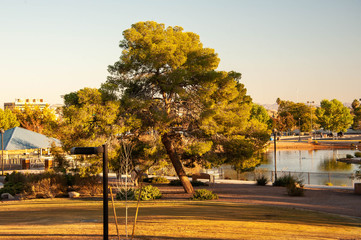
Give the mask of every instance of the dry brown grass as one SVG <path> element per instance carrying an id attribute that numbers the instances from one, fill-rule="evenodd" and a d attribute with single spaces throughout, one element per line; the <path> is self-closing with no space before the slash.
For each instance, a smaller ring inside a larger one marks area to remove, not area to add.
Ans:
<path id="1" fill-rule="evenodd" d="M 156 201 L 154 202 L 142 202 L 136 231 L 137 239 L 249 239 L 358 239 L 361 234 L 361 220 L 308 211 L 234 203 L 211 201 L 213 202 L 169 201 Z M 48 199 L 31 200 L 16 202 L 3 202 L 0 206 L 0 239 L 102 239 L 102 202 L 92 200 Z M 119 218 L 120 229 L 124 239 L 125 230 L 124 203 L 118 201 L 116 205 Z M 115 239 L 116 232 L 111 210 L 109 214 L 111 239 Z M 129 216 L 134 216 L 135 203 L 130 203 Z M 128 219 L 132 225 L 133 219 Z M 133 226 L 129 226 L 129 233 Z"/>

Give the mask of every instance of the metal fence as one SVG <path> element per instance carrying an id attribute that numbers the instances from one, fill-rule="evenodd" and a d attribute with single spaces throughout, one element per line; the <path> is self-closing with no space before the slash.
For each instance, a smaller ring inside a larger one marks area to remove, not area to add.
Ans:
<path id="1" fill-rule="evenodd" d="M 361 181 L 353 179 L 353 174 L 349 173 L 327 172 L 321 173 L 323 172 L 306 172 L 284 171 L 277 171 L 277 177 L 279 178 L 283 176 L 290 175 L 300 180 L 305 184 L 312 185 L 319 185 L 338 186 L 353 187 L 354 183 Z M 275 178 L 275 171 L 263 171 L 261 172 L 255 172 L 241 173 L 238 179 L 241 180 L 255 181 L 259 175 L 264 175 L 273 182 Z"/>

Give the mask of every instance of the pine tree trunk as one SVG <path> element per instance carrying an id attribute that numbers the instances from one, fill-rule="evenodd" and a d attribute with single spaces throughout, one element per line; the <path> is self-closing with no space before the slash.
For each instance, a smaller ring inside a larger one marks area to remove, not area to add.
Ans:
<path id="1" fill-rule="evenodd" d="M 164 145 L 166 149 L 168 155 L 180 180 L 186 193 L 194 193 L 193 187 L 186 174 L 178 155 L 176 153 L 170 137 L 166 134 L 165 134 L 163 135 L 162 136 L 162 142 Z"/>

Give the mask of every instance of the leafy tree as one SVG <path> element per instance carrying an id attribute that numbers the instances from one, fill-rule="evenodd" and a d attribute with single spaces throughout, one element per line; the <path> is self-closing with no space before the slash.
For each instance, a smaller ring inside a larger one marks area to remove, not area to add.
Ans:
<path id="1" fill-rule="evenodd" d="M 20 124 L 17 120 L 16 116 L 11 110 L 7 109 L 4 110 L 0 109 L 0 129 L 4 129 L 5 131 L 12 128 L 19 126 Z"/>
<path id="2" fill-rule="evenodd" d="M 322 100 L 320 107 L 316 109 L 316 113 L 318 120 L 318 124 L 326 130 L 329 130 L 333 132 L 346 132 L 353 122 L 351 114 L 349 109 L 343 105 L 340 101 L 334 99 L 330 101 L 328 100 Z"/>
<path id="3" fill-rule="evenodd" d="M 146 133 L 153 130 L 159 135 L 162 146 L 170 159 L 180 180 L 186 192 L 192 193 L 193 189 L 186 174 L 183 164 L 192 165 L 198 162 L 214 164 L 218 164 L 237 160 L 242 161 L 250 157 L 265 144 L 264 137 L 268 134 L 257 130 L 246 132 L 254 127 L 256 120 L 249 123 L 251 104 L 251 98 L 246 95 L 246 89 L 239 81 L 241 74 L 233 72 L 215 72 L 219 62 L 219 58 L 213 49 L 203 47 L 197 34 L 183 31 L 180 26 L 165 28 L 164 24 L 150 22 L 139 22 L 123 32 L 124 40 L 120 41 L 120 46 L 123 50 L 119 60 L 113 65 L 108 68 L 111 75 L 101 89 L 107 99 L 119 99 L 123 109 L 122 116 L 132 116 L 140 121 L 139 129 L 133 128 L 134 132 Z M 243 148 L 243 152 L 230 153 L 238 147 Z"/>
<path id="4" fill-rule="evenodd" d="M 118 144 L 117 136 L 125 132 L 126 130 L 118 119 L 119 107 L 118 103 L 109 101 L 107 102 L 103 102 L 101 94 L 98 89 L 90 88 L 85 88 L 65 95 L 64 97 L 65 105 L 62 110 L 62 116 L 58 133 L 58 138 L 62 141 L 64 150 L 68 151 L 73 147 L 96 147 L 109 142 L 109 158 L 111 159 L 115 157 Z M 86 158 L 83 156 L 81 160 L 88 163 L 88 167 L 80 169 L 85 174 L 90 174 L 100 172 L 101 162 L 99 156 L 90 156 Z"/>
<path id="5" fill-rule="evenodd" d="M 48 105 L 42 109 L 38 106 L 25 105 L 25 108 L 22 110 L 17 109 L 13 110 L 13 111 L 17 118 L 20 123 L 20 126 L 26 129 L 42 134 L 49 136 L 56 137 L 57 123 L 58 125 L 57 117 L 54 110 L 50 109 Z"/>
<path id="6" fill-rule="evenodd" d="M 361 108 L 360 103 L 356 98 L 352 103 L 352 107 L 351 112 L 353 116 L 353 121 L 352 128 L 356 130 L 357 130 L 361 129 Z"/>
<path id="7" fill-rule="evenodd" d="M 261 123 L 267 124 L 268 128 L 271 129 L 272 127 L 272 121 L 266 109 L 262 106 L 258 104 L 253 103 L 252 105 L 250 119 L 255 119 Z"/>
<path id="8" fill-rule="evenodd" d="M 304 103 L 295 103 L 291 101 L 282 100 L 278 99 L 277 101 L 279 106 L 278 109 L 278 129 L 281 131 L 287 130 L 286 131 L 294 129 L 299 127 L 299 123 L 301 126 L 301 131 L 311 131 L 311 115 L 312 117 L 312 128 L 317 128 L 317 117 L 314 112 L 315 111 L 314 107 L 307 105 Z"/>

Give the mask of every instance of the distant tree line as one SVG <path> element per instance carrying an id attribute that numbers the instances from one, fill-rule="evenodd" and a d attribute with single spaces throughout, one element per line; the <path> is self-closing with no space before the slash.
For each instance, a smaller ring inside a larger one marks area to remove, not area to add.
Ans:
<path id="1" fill-rule="evenodd" d="M 336 99 L 328 100 L 322 100 L 317 107 L 314 102 L 302 103 L 297 103 L 290 101 L 278 99 L 276 101 L 278 105 L 278 111 L 272 116 L 273 126 L 275 128 L 279 131 L 286 132 L 290 132 L 298 129 L 302 132 L 309 132 L 320 129 L 334 133 L 341 132 L 346 132 L 351 127 L 355 130 L 361 130 L 361 112 L 360 103 L 358 100 L 354 100 L 351 108 L 344 106 L 341 102 Z"/>

